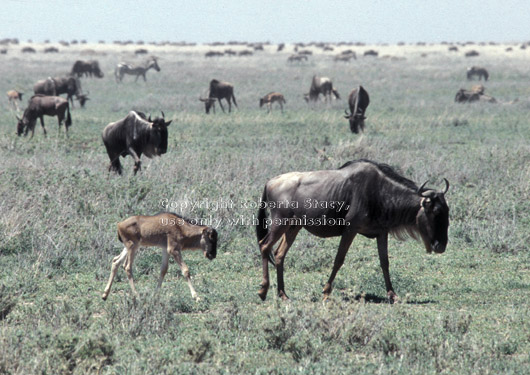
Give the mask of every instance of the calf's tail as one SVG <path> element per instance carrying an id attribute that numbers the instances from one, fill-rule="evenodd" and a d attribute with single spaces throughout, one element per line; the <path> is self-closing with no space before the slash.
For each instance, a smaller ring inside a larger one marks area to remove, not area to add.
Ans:
<path id="1" fill-rule="evenodd" d="M 268 235 L 269 231 L 266 225 L 265 221 L 267 217 L 266 207 L 267 199 L 266 187 L 265 186 L 262 196 L 258 211 L 257 219 L 256 232 L 258 244 Z M 270 262 L 275 266 L 275 260 L 273 255 L 271 251 L 269 251 L 268 256 Z"/>

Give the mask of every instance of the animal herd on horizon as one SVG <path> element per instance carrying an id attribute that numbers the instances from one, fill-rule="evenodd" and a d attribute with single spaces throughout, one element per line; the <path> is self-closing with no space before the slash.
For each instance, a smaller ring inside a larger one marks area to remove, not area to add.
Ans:
<path id="1" fill-rule="evenodd" d="M 258 294 L 265 301 L 270 284 L 269 263 L 275 267 L 277 276 L 277 296 L 282 299 L 287 299 L 284 280 L 284 260 L 302 227 L 317 237 L 341 237 L 331 274 L 323 290 L 324 299 L 329 298 L 335 278 L 344 261 L 347 252 L 357 233 L 376 240 L 380 264 L 383 274 L 388 300 L 392 302 L 398 299 L 390 280 L 388 253 L 388 234 L 400 239 L 408 237 L 422 241 L 427 252 L 444 253 L 448 242 L 449 210 L 445 197 L 450 184 L 444 177 L 445 187 L 442 191 L 426 187 L 427 181 L 419 186 L 386 164 L 364 159 L 348 161 L 338 169 L 285 173 L 267 180 L 263 190 L 257 215 L 256 234 L 262 262 L 262 280 Z M 174 258 L 187 282 L 193 299 L 199 300 L 198 295 L 193 286 L 188 268 L 182 259 L 181 251 L 189 249 L 201 249 L 208 260 L 216 258 L 218 234 L 215 228 L 198 224 L 191 220 L 174 213 L 163 212 L 153 216 L 143 215 L 131 216 L 118 224 L 118 238 L 124 247 L 122 252 L 112 260 L 110 277 L 101 298 L 107 300 L 118 268 L 123 265 L 133 294 L 137 296 L 132 273 L 133 262 L 140 246 L 154 246 L 162 248 L 162 264 L 158 285 L 159 289 L 167 272 L 170 254 Z M 47 77 L 36 82 L 22 117 L 17 117 L 16 135 L 33 135 L 38 118 L 46 137 L 43 115 L 58 117 L 59 130 L 64 121 L 66 136 L 72 123 L 70 108 L 74 109 L 74 99 L 83 107 L 89 98 L 81 89 L 81 78 L 103 78 L 104 74 L 97 60 L 85 61 L 79 60 L 74 63 L 69 75 L 62 77 Z M 102 140 L 110 161 L 108 171 L 119 175 L 123 172 L 120 157 L 131 156 L 134 161 L 133 174 L 140 172 L 142 154 L 149 158 L 165 154 L 168 149 L 168 128 L 172 121 L 166 121 L 164 113 L 154 118 L 138 111 L 130 111 L 126 116 L 105 126 L 102 132 Z M 351 132 L 356 134 L 364 132 L 367 109 L 371 101 L 368 92 L 361 84 L 350 91 L 344 117 L 348 120 Z M 223 99 L 228 103 L 228 112 L 232 112 L 232 103 L 238 108 L 233 84 L 213 78 L 209 84 L 206 96 L 200 95 L 199 100 L 204 103 L 206 114 L 215 113 L 216 101 L 224 112 Z M 326 102 L 342 98 L 329 77 L 313 75 L 308 93 L 302 96 L 307 103 Z M 117 84 L 123 84 L 125 75 L 135 76 L 135 83 L 140 76 L 146 81 L 146 73 L 151 69 L 161 72 L 157 57 L 150 57 L 142 66 L 121 62 L 115 66 L 114 77 Z M 494 98 L 484 94 L 484 85 L 475 85 L 470 91 L 460 88 L 455 97 L 455 102 L 495 102 Z M 282 92 L 272 91 L 259 99 L 259 109 L 265 105 L 269 114 L 276 102 L 282 113 L 287 102 Z M 490 75 L 484 67 L 471 66 L 466 72 L 466 78 L 488 81 Z M 303 203 L 308 200 L 345 203 L 339 210 L 334 207 L 306 207 Z M 7 94 L 10 105 L 18 112 L 23 93 L 11 89 Z M 299 53 L 289 57 L 288 62 L 307 60 L 307 54 Z M 336 61 L 356 60 L 356 54 L 352 50 Z M 283 201 L 292 203 L 285 206 L 274 204 Z M 375 50 L 368 55 L 377 56 Z"/>

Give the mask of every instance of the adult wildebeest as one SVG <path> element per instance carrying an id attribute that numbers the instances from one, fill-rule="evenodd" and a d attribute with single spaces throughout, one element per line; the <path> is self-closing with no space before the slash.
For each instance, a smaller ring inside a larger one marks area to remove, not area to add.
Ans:
<path id="1" fill-rule="evenodd" d="M 108 170 L 122 174 L 122 169 L 119 157 L 130 155 L 134 160 L 134 175 L 140 170 L 141 166 L 140 158 L 143 152 L 148 158 L 161 155 L 167 152 L 168 138 L 168 133 L 167 128 L 172 121 L 165 122 L 163 112 L 161 117 L 157 117 L 153 120 L 146 118 L 145 114 L 141 112 L 131 111 L 125 118 L 108 124 L 104 129 L 102 133 L 102 138 L 111 162 Z"/>
<path id="2" fill-rule="evenodd" d="M 359 131 L 364 131 L 365 112 L 370 102 L 368 93 L 361 85 L 357 88 L 352 90 L 349 96 L 348 101 L 350 112 L 345 111 L 345 118 L 349 120 L 350 128 L 353 133 L 359 133 Z"/>
<path id="3" fill-rule="evenodd" d="M 283 111 L 283 106 L 286 102 L 285 98 L 284 97 L 281 93 L 275 92 L 271 92 L 266 95 L 262 98 L 260 98 L 259 103 L 261 109 L 264 104 L 267 104 L 268 113 L 270 113 L 272 109 L 272 104 L 275 102 L 279 103 L 282 113 Z"/>
<path id="4" fill-rule="evenodd" d="M 215 103 L 217 99 L 221 108 L 225 112 L 224 108 L 222 105 L 221 99 L 225 99 L 228 103 L 229 113 L 231 112 L 231 100 L 233 100 L 235 106 L 237 107 L 236 99 L 233 92 L 234 90 L 233 85 L 230 83 L 216 80 L 215 78 L 210 81 L 209 92 L 208 97 L 206 98 L 199 97 L 199 100 L 205 103 L 205 110 L 207 115 L 212 107 L 215 114 Z"/>
<path id="5" fill-rule="evenodd" d="M 72 108 L 74 108 L 74 102 L 73 97 L 75 96 L 82 108 L 89 99 L 86 94 L 82 93 L 80 80 L 76 77 L 70 76 L 65 77 L 48 77 L 47 79 L 38 81 L 34 86 L 34 93 L 50 96 L 57 96 L 61 94 L 67 94 L 67 100 L 71 101 Z"/>
<path id="6" fill-rule="evenodd" d="M 389 232 L 399 238 L 409 235 L 414 238 L 421 237 L 427 252 L 444 253 L 448 240 L 449 210 L 444 196 L 450 185 L 445 178 L 446 187 L 443 193 L 425 188 L 426 182 L 418 188 L 415 183 L 400 175 L 387 165 L 367 160 L 349 161 L 338 169 L 306 172 L 292 172 L 275 177 L 267 182 L 263 192 L 258 213 L 256 230 L 262 258 L 263 278 L 259 292 L 260 299 L 265 300 L 269 286 L 268 261 L 276 265 L 278 284 L 278 294 L 283 299 L 287 299 L 284 287 L 283 272 L 284 258 L 300 230 L 304 228 L 314 235 L 321 237 L 341 236 L 338 252 L 335 258 L 333 269 L 323 291 L 324 299 L 328 298 L 332 290 L 332 283 L 345 258 L 347 252 L 356 235 L 361 234 L 369 238 L 377 238 L 378 253 L 384 277 L 388 298 L 392 301 L 397 297 L 390 282 L 387 244 Z M 273 254 L 273 246 L 281 238 L 280 244 Z M 266 213 L 267 206 L 270 211 L 270 219 Z"/>
<path id="7" fill-rule="evenodd" d="M 74 64 L 71 71 L 71 75 L 77 75 L 77 77 L 82 77 L 83 75 L 92 77 L 92 75 L 98 78 L 103 78 L 104 75 L 99 66 L 99 62 L 97 60 L 85 61 L 81 60 L 77 60 Z"/>
<path id="8" fill-rule="evenodd" d="M 287 60 L 290 63 L 297 61 L 297 62 L 306 61 L 308 60 L 308 56 L 307 55 L 303 55 L 293 54 L 294 55 L 289 56 Z"/>
<path id="9" fill-rule="evenodd" d="M 172 213 L 160 213 L 153 216 L 132 216 L 118 224 L 118 238 L 124 245 L 123 251 L 112 260 L 111 274 L 102 296 L 103 300 L 107 299 L 116 273 L 121 264 L 125 261 L 125 269 L 133 294 L 138 295 L 134 285 L 132 269 L 136 253 L 141 245 L 146 246 L 156 246 L 162 248 L 162 263 L 160 276 L 157 289 L 160 288 L 168 268 L 169 255 L 173 256 L 187 282 L 193 299 L 199 300 L 191 281 L 189 269 L 182 259 L 181 250 L 202 249 L 205 257 L 210 260 L 216 258 L 218 234 L 214 228 L 195 224 L 190 220 Z"/>
<path id="10" fill-rule="evenodd" d="M 372 50 L 369 50 L 365 51 L 363 55 L 366 56 L 372 56 L 376 57 L 378 56 L 378 52 L 374 50 L 370 49 Z"/>
<path id="11" fill-rule="evenodd" d="M 475 87 L 470 91 L 469 90 L 461 89 L 456 93 L 455 98 L 455 102 L 460 103 L 470 103 L 479 101 L 482 102 L 495 103 L 497 102 L 495 98 L 484 94 L 484 89 L 482 85 L 482 91 Z"/>
<path id="12" fill-rule="evenodd" d="M 22 97 L 23 93 L 16 90 L 9 90 L 7 93 L 7 98 L 8 96 L 9 103 L 14 109 L 18 111 L 19 110 L 18 101 L 22 101 Z"/>
<path id="13" fill-rule="evenodd" d="M 66 113 L 65 130 L 68 137 L 68 129 L 72 123 L 68 101 L 63 98 L 55 96 L 47 96 L 38 94 L 31 97 L 29 101 L 28 106 L 25 110 L 22 118 L 17 117 L 17 135 L 19 136 L 24 132 L 25 137 L 30 129 L 31 131 L 31 138 L 33 138 L 37 118 L 40 118 L 41 125 L 45 136 L 47 134 L 44 123 L 43 118 L 44 115 L 51 116 L 57 116 L 58 120 L 59 130 Z"/>
<path id="14" fill-rule="evenodd" d="M 469 51 L 465 53 L 465 57 L 474 57 L 479 56 L 479 53 L 477 51 L 473 50 L 472 50 L 470 51 Z"/>
<path id="15" fill-rule="evenodd" d="M 486 69 L 482 67 L 473 66 L 468 68 L 467 69 L 467 79 L 470 80 L 475 76 L 477 76 L 480 81 L 483 77 L 485 81 L 488 81 L 489 77 L 489 73 Z"/>
<path id="16" fill-rule="evenodd" d="M 121 82 L 125 74 L 132 75 L 136 75 L 135 82 L 137 81 L 140 76 L 142 76 L 145 83 L 146 79 L 146 72 L 152 68 L 158 72 L 161 70 L 155 57 L 151 57 L 145 64 L 144 66 L 136 66 L 123 62 L 118 64 L 115 69 L 115 76 L 116 82 Z"/>
<path id="17" fill-rule="evenodd" d="M 205 58 L 212 57 L 219 57 L 224 55 L 224 53 L 219 51 L 209 51 L 205 53 Z"/>
<path id="18" fill-rule="evenodd" d="M 326 102 L 332 99 L 331 95 L 334 95 L 336 99 L 340 99 L 340 96 L 336 89 L 335 90 L 331 81 L 328 77 L 319 77 L 314 74 L 312 81 L 309 94 L 304 94 L 304 98 L 308 103 L 309 100 L 316 101 L 319 99 L 319 95 L 322 94 L 324 97 Z"/>

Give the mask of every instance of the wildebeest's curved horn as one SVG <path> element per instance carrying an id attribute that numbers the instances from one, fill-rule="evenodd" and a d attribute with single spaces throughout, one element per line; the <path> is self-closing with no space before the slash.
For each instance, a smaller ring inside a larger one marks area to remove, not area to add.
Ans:
<path id="1" fill-rule="evenodd" d="M 17 115 L 16 114 L 16 119 L 19 121 L 23 120 L 21 119 L 23 118 L 21 118 Z"/>
<path id="2" fill-rule="evenodd" d="M 423 190 L 428 181 L 428 180 L 424 182 L 418 189 L 417 193 L 421 195 L 423 197 L 427 197 L 427 196 L 423 194 Z"/>
<path id="3" fill-rule="evenodd" d="M 446 194 L 448 190 L 450 185 L 449 184 L 448 180 L 445 178 L 442 179 L 445 181 L 446 186 L 443 192 L 441 193 Z"/>
<path id="4" fill-rule="evenodd" d="M 165 115 L 163 111 L 161 109 L 162 118 L 165 118 Z"/>
<path id="5" fill-rule="evenodd" d="M 151 122 L 152 122 L 151 118 L 151 114 L 149 112 L 148 121 Z"/>

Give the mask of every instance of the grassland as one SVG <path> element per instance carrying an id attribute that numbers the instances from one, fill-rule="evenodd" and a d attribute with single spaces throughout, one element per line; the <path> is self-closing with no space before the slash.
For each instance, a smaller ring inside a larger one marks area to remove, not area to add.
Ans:
<path id="1" fill-rule="evenodd" d="M 517 49 L 505 54 L 503 46 L 475 47 L 482 55 L 472 60 L 447 52 L 447 46 L 374 46 L 382 53 L 406 58 L 396 61 L 361 57 L 349 64 L 332 62 L 331 54 L 316 53 L 308 63 L 287 65 L 288 52 L 276 54 L 272 47 L 255 57 L 204 59 L 204 47 L 148 47 L 159 59 L 161 73 L 148 72 L 146 84 L 125 77 L 123 84 L 115 84 L 112 74 L 116 62 L 125 59 L 137 62 L 131 47 L 100 45 L 63 48 L 57 55 L 22 54 L 14 47 L 0 58 L 0 87 L 4 92 L 15 87 L 29 95 L 34 81 L 67 72 L 86 47 L 95 49 L 106 77 L 81 80 L 91 99 L 85 109 L 74 108 L 70 139 L 56 132 L 56 119 L 46 118 L 48 139 L 38 127 L 33 140 L 15 137 L 15 114 L 4 102 L 0 124 L 0 374 L 231 374 L 333 374 L 526 374 L 530 372 L 530 122 L 529 52 Z M 374 241 L 357 237 L 336 280 L 331 300 L 322 304 L 321 289 L 329 275 L 339 239 L 321 240 L 302 232 L 286 259 L 286 290 L 292 301 L 280 302 L 272 292 L 264 303 L 257 296 L 261 270 L 253 226 L 230 223 L 230 219 L 251 219 L 266 180 L 286 171 L 335 168 L 357 157 L 389 163 L 419 184 L 428 178 L 433 186 L 442 186 L 443 176 L 452 183 L 447 198 L 451 210 L 450 239 L 447 251 L 441 256 L 429 256 L 418 242 L 389 240 L 391 275 L 400 303 L 388 305 Z M 159 249 L 142 250 L 135 264 L 136 285 L 142 297 L 133 301 L 122 269 L 107 302 L 100 299 L 110 268 L 110 261 L 121 249 L 116 236 L 116 223 L 131 214 L 152 214 L 164 209 L 164 201 L 232 202 L 228 207 L 183 208 L 177 212 L 190 217 L 221 219 L 218 258 L 210 262 L 197 252 L 183 254 L 202 300 L 195 304 L 173 261 L 158 297 L 154 294 L 161 258 Z M 125 116 L 131 108 L 157 114 L 162 109 L 171 120 L 168 154 L 152 160 L 144 159 L 143 171 L 134 178 L 131 158 L 125 159 L 123 177 L 107 174 L 108 159 L 99 135 L 106 124 Z M 302 98 L 314 73 L 331 77 L 344 99 L 352 88 L 361 83 L 372 96 L 363 136 L 352 135 L 343 116 L 346 100 L 308 107 Z M 497 98 L 500 104 L 456 105 L 452 100 L 458 88 L 471 86 L 465 79 L 465 68 L 472 64 L 485 66 L 491 74 L 486 93 Z M 231 114 L 206 115 L 198 98 L 213 77 L 233 82 L 239 107 Z M 259 111 L 257 98 L 276 89 L 287 97 L 286 113 Z"/>

